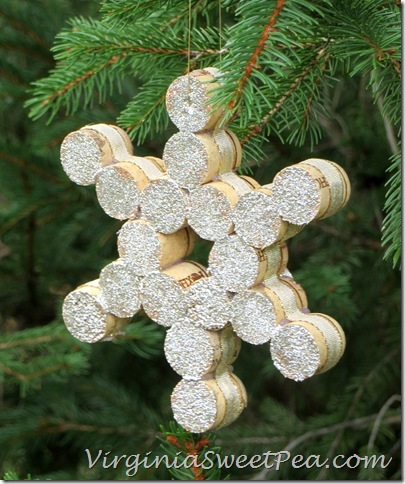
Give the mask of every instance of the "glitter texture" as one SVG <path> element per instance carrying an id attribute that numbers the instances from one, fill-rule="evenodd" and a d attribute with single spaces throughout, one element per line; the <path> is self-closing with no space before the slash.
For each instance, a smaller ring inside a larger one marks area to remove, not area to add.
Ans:
<path id="1" fill-rule="evenodd" d="M 247 245 L 237 236 L 231 235 L 219 241 L 215 242 L 209 256 L 209 270 L 227 290 L 237 292 L 254 285 L 258 276 L 259 270 L 259 257 L 254 248 Z"/>
<path id="2" fill-rule="evenodd" d="M 242 196 L 238 201 L 233 212 L 232 219 L 235 225 L 235 232 L 249 245 L 259 248 L 264 248 L 274 243 L 279 239 L 282 228 L 282 221 L 278 213 L 274 198 L 261 192 L 251 192 Z"/>
<path id="3" fill-rule="evenodd" d="M 312 334 L 305 328 L 297 324 L 288 324 L 277 331 L 270 343 L 271 356 L 276 367 L 285 377 L 297 381 L 302 381 L 314 375 L 318 369 L 320 362 L 320 355 L 318 347 Z"/>
<path id="4" fill-rule="evenodd" d="M 68 330 L 74 337 L 83 342 L 90 343 L 101 341 L 109 334 L 112 328 L 109 328 L 108 319 L 108 314 L 104 311 L 99 302 L 98 297 L 83 290 L 78 289 L 67 295 L 64 301 L 62 311 L 63 319 Z"/>
<path id="5" fill-rule="evenodd" d="M 197 381 L 181 380 L 176 386 L 172 393 L 171 400 L 172 408 L 175 420 L 185 429 L 191 432 L 198 433 L 208 431 L 215 423 L 217 412 L 217 403 L 214 391 L 208 387 L 205 381 Z"/>
<path id="6" fill-rule="evenodd" d="M 103 307 L 109 312 L 119 317 L 133 317 L 140 309 L 140 284 L 142 278 L 138 276 L 129 263 L 119 260 L 111 263 L 104 267 L 100 274 L 100 286 L 101 288 L 100 301 Z"/>
<path id="7" fill-rule="evenodd" d="M 141 301 L 145 311 L 151 319 L 162 326 L 169 327 L 176 323 L 182 322 L 187 315 L 188 307 L 185 291 L 181 288 L 180 284 L 168 275 L 160 272 L 150 274 L 143 279 L 140 290 L 141 294 Z"/>
<path id="8" fill-rule="evenodd" d="M 130 262 L 135 272 L 139 275 L 145 275 L 154 270 L 159 270 L 160 266 L 160 261 L 161 249 L 158 236 L 154 228 L 143 220 L 127 221 L 122 227 L 119 233 L 118 240 L 118 250 L 120 257 Z"/>
<path id="9" fill-rule="evenodd" d="M 129 176 L 129 173 L 119 168 L 118 165 L 111 165 L 101 169 L 96 178 L 96 192 L 100 205 L 109 216 L 120 220 L 124 220 L 133 217 L 137 214 L 139 203 L 139 187 L 137 181 L 133 177 Z"/>
<path id="10" fill-rule="evenodd" d="M 167 167 L 167 174 L 171 177 L 182 187 L 192 189 L 204 182 L 208 173 L 209 167 L 209 159 L 207 150 L 202 141 L 191 133 L 179 132 L 172 136 L 166 143 L 163 154 L 163 159 Z"/>
<path id="11" fill-rule="evenodd" d="M 199 236 L 207 240 L 215 241 L 224 237 L 229 234 L 233 226 L 231 218 L 232 206 L 230 202 L 224 193 L 214 186 L 206 185 L 191 191 L 190 196 L 190 205 L 188 213 L 188 220 L 190 225 Z"/>
<path id="12" fill-rule="evenodd" d="M 212 112 L 212 107 L 206 104 L 209 99 L 207 89 L 208 85 L 191 76 L 185 76 L 177 78 L 169 87 L 166 96 L 166 107 L 170 118 L 179 130 L 194 132 L 203 130 L 209 122 Z"/>
<path id="13" fill-rule="evenodd" d="M 173 233 L 180 229 L 185 224 L 186 218 L 187 195 L 175 182 L 168 178 L 163 178 L 152 182 L 149 186 L 145 188 L 141 195 L 140 200 L 142 215 L 150 221 L 158 231 L 167 234 Z"/>
<path id="14" fill-rule="evenodd" d="M 193 284 L 190 288 L 187 294 L 190 306 L 189 313 L 189 318 L 193 323 L 201 326 L 206 329 L 213 330 L 218 330 L 224 327 L 230 319 L 230 298 L 225 290 L 214 277 L 209 277 L 201 279 Z"/>
<path id="15" fill-rule="evenodd" d="M 177 323 L 172 326 L 167 333 L 164 346 L 165 355 L 167 360 L 173 369 L 180 375 L 186 379 L 193 380 L 201 379 L 209 370 L 215 369 L 215 351 L 208 332 L 202 328 L 196 327 L 185 320 L 183 323 Z"/>
<path id="16" fill-rule="evenodd" d="M 72 181 L 79 185 L 89 185 L 94 184 L 96 174 L 102 165 L 102 152 L 98 142 L 89 133 L 77 131 L 68 135 L 64 140 L 61 146 L 61 161 L 63 169 Z"/>
<path id="17" fill-rule="evenodd" d="M 320 190 L 316 182 L 307 171 L 298 166 L 292 166 L 285 169 L 276 175 L 273 182 L 273 195 L 280 214 L 283 220 L 299 225 L 307 224 L 316 218 L 320 205 Z"/>
<path id="18" fill-rule="evenodd" d="M 231 318 L 232 327 L 236 333 L 242 340 L 255 345 L 263 344 L 269 341 L 273 335 L 276 327 L 276 316 L 274 307 L 271 301 L 263 294 L 254 290 L 246 290 L 236 295 L 232 301 L 231 306 L 232 313 Z"/>

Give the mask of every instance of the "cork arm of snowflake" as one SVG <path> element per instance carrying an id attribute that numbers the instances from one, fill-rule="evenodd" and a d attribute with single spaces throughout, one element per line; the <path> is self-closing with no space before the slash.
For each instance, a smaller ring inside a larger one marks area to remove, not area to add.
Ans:
<path id="1" fill-rule="evenodd" d="M 190 432 L 202 432 L 225 426 L 236 420 L 247 405 L 247 395 L 243 384 L 233 372 L 231 365 L 237 358 L 242 340 L 253 345 L 268 343 L 274 364 L 285 377 L 298 381 L 329 370 L 339 361 L 345 349 L 345 337 L 340 325 L 330 316 L 309 311 L 305 292 L 287 269 L 288 253 L 285 240 L 300 232 L 309 222 L 333 215 L 345 205 L 350 195 L 350 183 L 343 169 L 331 161 L 312 159 L 287 167 L 278 173 L 271 184 L 261 186 L 252 178 L 235 174 L 241 162 L 241 144 L 229 129 L 217 128 L 225 112 L 213 109 L 209 102 L 212 90 L 221 86 L 220 72 L 214 68 L 207 68 L 176 79 L 167 90 L 166 103 L 169 116 L 179 130 L 166 143 L 162 159 L 134 156 L 131 143 L 126 133 L 118 127 L 104 124 L 89 125 L 68 135 L 61 144 L 61 163 L 70 179 L 81 186 L 95 184 L 99 204 L 110 217 L 125 221 L 118 235 L 118 258 L 103 268 L 98 279 L 82 285 L 66 296 L 63 306 L 63 318 L 68 330 L 79 340 L 90 343 L 110 340 L 120 335 L 133 316 L 142 308 L 152 320 L 168 329 L 164 345 L 165 355 L 170 365 L 182 378 L 173 391 L 171 399 L 174 416 L 178 423 Z M 198 236 L 213 242 L 207 267 L 187 259 Z"/>

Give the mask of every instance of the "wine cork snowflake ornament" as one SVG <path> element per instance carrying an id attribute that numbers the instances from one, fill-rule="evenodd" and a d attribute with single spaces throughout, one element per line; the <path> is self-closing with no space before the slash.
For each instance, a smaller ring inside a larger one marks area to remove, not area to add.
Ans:
<path id="1" fill-rule="evenodd" d="M 226 127 L 220 125 L 224 115 L 223 109 L 214 109 L 209 102 L 214 89 L 220 88 L 221 79 L 218 69 L 206 67 L 174 80 L 168 89 L 166 99 L 168 114 L 179 130 L 166 143 L 162 158 L 134 156 L 131 143 L 126 133 L 118 127 L 102 124 L 90 125 L 68 135 L 62 143 L 61 160 L 66 174 L 78 185 L 94 185 L 101 207 L 111 217 L 124 221 L 117 239 L 118 258 L 103 268 L 97 280 L 80 286 L 66 296 L 63 306 L 63 318 L 68 330 L 79 340 L 90 343 L 113 340 L 123 334 L 125 327 L 141 309 L 154 321 L 167 329 L 164 348 L 167 361 L 181 379 L 174 389 L 171 399 L 174 416 L 178 423 L 191 432 L 203 432 L 224 427 L 237 419 L 247 404 L 246 389 L 231 367 L 238 356 L 242 341 L 255 345 L 268 344 L 275 367 L 287 378 L 300 381 L 328 370 L 338 363 L 345 349 L 345 338 L 341 326 L 330 316 L 310 312 L 305 292 L 287 269 L 288 253 L 285 241 L 300 232 L 308 223 L 332 215 L 344 207 L 350 197 L 350 183 L 344 170 L 332 161 L 310 159 L 279 171 L 271 183 L 261 186 L 254 179 L 235 173 L 241 162 L 242 150 L 237 137 Z M 213 242 L 207 267 L 187 259 L 199 237 Z"/>

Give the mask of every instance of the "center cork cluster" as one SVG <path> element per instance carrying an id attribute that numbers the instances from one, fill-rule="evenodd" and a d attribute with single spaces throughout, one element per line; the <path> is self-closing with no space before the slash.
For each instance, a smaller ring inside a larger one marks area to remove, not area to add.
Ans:
<path id="1" fill-rule="evenodd" d="M 227 425 L 237 419 L 247 404 L 246 390 L 230 366 L 237 358 L 242 340 L 255 345 L 267 343 L 276 366 L 284 376 L 299 381 L 333 367 L 343 354 L 345 343 L 343 331 L 333 317 L 309 312 L 305 292 L 287 269 L 288 254 L 285 240 L 300 232 L 310 221 L 332 215 L 346 205 L 351 189 L 346 174 L 339 166 L 326 160 L 310 159 L 281 171 L 270 184 L 261 186 L 254 179 L 235 173 L 241 163 L 242 149 L 236 135 L 220 123 L 224 115 L 223 109 L 214 109 L 209 102 L 213 92 L 221 86 L 220 72 L 212 67 L 192 72 L 175 80 L 167 91 L 166 104 L 169 115 L 179 130 L 166 143 L 162 158 L 134 156 L 131 142 L 125 132 L 116 126 L 102 124 L 90 125 L 68 135 L 61 146 L 62 167 L 73 181 L 82 185 L 95 185 L 99 203 L 109 216 L 125 221 L 118 235 L 118 259 L 103 268 L 98 279 L 82 285 L 66 296 L 63 306 L 63 317 L 68 330 L 79 340 L 91 343 L 119 338 L 132 318 L 142 308 L 154 322 L 168 328 L 164 348 L 168 362 L 182 378 L 172 393 L 172 407 L 175 419 L 186 429 L 193 432 L 203 432 Z M 207 267 L 187 259 L 199 237 L 213 242 Z"/>

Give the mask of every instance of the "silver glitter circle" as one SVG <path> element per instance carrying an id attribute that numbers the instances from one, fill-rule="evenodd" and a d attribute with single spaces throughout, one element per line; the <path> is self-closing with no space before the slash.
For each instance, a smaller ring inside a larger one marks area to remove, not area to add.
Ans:
<path id="1" fill-rule="evenodd" d="M 271 301 L 265 295 L 253 290 L 245 290 L 234 297 L 231 304 L 231 309 L 232 313 L 231 318 L 232 327 L 236 333 L 242 340 L 254 345 L 258 345 L 268 342 L 272 337 L 275 331 L 276 325 L 276 316 L 274 307 Z"/>
<path id="2" fill-rule="evenodd" d="M 188 213 L 188 220 L 190 225 L 200 237 L 204 239 L 214 241 L 224 237 L 232 231 L 232 219 L 231 221 L 232 206 L 227 197 L 218 188 L 208 185 L 204 185 L 190 192 L 190 203 Z"/>
<path id="3" fill-rule="evenodd" d="M 191 133 L 179 132 L 172 136 L 166 143 L 163 154 L 163 159 L 166 164 L 167 170 L 167 174 L 177 183 L 182 187 L 192 189 L 203 183 L 208 172 L 209 162 L 208 152 L 202 141 Z"/>
<path id="4" fill-rule="evenodd" d="M 199 381 L 181 380 L 176 386 L 172 392 L 171 401 L 172 408 L 175 420 L 185 429 L 191 432 L 198 433 L 207 431 L 214 425 L 217 414 L 217 403 L 214 391 L 209 388 L 204 381 Z"/>
<path id="5" fill-rule="evenodd" d="M 101 169 L 96 178 L 96 192 L 100 205 L 109 216 L 120 220 L 124 220 L 133 217 L 137 214 L 139 203 L 139 189 L 137 181 L 131 177 L 117 165 L 111 165 Z"/>
<path id="6" fill-rule="evenodd" d="M 232 218 L 235 225 L 235 232 L 249 245 L 259 248 L 263 248 L 273 244 L 278 238 L 280 234 L 282 222 L 277 209 L 274 198 L 263 193 L 259 192 L 251 192 L 242 196 L 237 202 L 233 211 Z"/>
<path id="7" fill-rule="evenodd" d="M 100 299 L 101 304 L 109 312 L 116 316 L 124 318 L 133 316 L 139 311 L 141 306 L 140 301 L 140 284 L 142 279 L 131 266 L 128 262 L 120 260 L 111 263 L 104 267 L 100 274 L 99 283 L 101 288 Z"/>
<path id="8" fill-rule="evenodd" d="M 189 312 L 189 318 L 195 324 L 209 330 L 218 330 L 223 328 L 228 322 L 230 318 L 230 298 L 226 291 L 218 282 L 214 277 L 209 277 L 201 279 L 193 284 L 188 290 L 187 295 L 190 307 Z"/>
<path id="9" fill-rule="evenodd" d="M 288 324 L 277 331 L 270 343 L 271 356 L 275 366 L 285 377 L 297 381 L 302 381 L 314 375 L 318 369 L 320 362 L 320 355 L 318 347 L 314 338 L 310 332 L 305 328 L 296 324 Z"/>
<path id="10" fill-rule="evenodd" d="M 107 321 L 108 314 L 103 309 L 97 297 L 82 290 L 74 290 L 65 297 L 62 309 L 62 316 L 67 328 L 72 335 L 79 340 L 88 343 L 92 343 L 100 341 L 107 335 L 108 326 Z"/>
<path id="11" fill-rule="evenodd" d="M 186 214 L 187 198 L 185 193 L 175 182 L 166 178 L 153 181 L 144 189 L 140 197 L 140 204 L 142 213 L 146 218 L 152 222 L 156 230 L 165 234 L 170 234 L 175 232 L 180 229 L 184 225 L 186 218 Z"/>
<path id="12" fill-rule="evenodd" d="M 94 184 L 96 174 L 102 165 L 102 153 L 100 148 L 95 139 L 84 132 L 76 131 L 67 136 L 62 143 L 60 152 L 62 167 L 70 179 L 78 185 L 89 185 Z"/>
<path id="13" fill-rule="evenodd" d="M 159 239 L 157 233 L 152 225 L 142 220 L 128 220 L 122 227 L 119 232 L 118 241 L 118 250 L 120 257 L 130 262 L 134 271 L 139 275 L 145 275 L 154 270 L 159 270 L 160 266 L 161 248 Z"/>
<path id="14" fill-rule="evenodd" d="M 162 326 L 169 327 L 176 323 L 182 322 L 187 315 L 188 307 L 188 303 L 186 298 L 185 291 L 181 288 L 180 284 L 168 275 L 160 272 L 156 272 L 148 275 L 142 281 L 140 290 L 141 296 L 141 302 L 144 309 L 148 316 L 154 321 Z"/>
<path id="15" fill-rule="evenodd" d="M 209 269 L 211 272 L 226 289 L 233 292 L 237 292 L 254 285 L 256 281 L 259 271 L 259 258 L 254 248 L 249 246 L 241 239 L 235 235 L 230 235 L 221 240 L 215 242 L 209 255 Z"/>
<path id="16" fill-rule="evenodd" d="M 172 82 L 168 89 L 166 96 L 166 106 L 169 117 L 179 130 L 194 132 L 202 130 L 206 127 L 210 119 L 212 111 L 212 107 L 207 105 L 208 97 L 207 89 L 208 85 L 191 76 L 186 75 L 178 78 Z"/>
<path id="17" fill-rule="evenodd" d="M 175 371 L 184 378 L 191 380 L 199 380 L 210 370 L 213 365 L 215 352 L 208 332 L 202 328 L 196 326 L 185 320 L 184 322 L 175 324 L 167 331 L 164 347 L 165 355 L 168 362 Z"/>
<path id="18" fill-rule="evenodd" d="M 273 188 L 272 192 L 280 215 L 283 219 L 294 224 L 301 225 L 307 224 L 315 218 L 318 212 L 320 205 L 320 190 L 317 183 L 309 173 L 299 166 L 293 166 L 285 169 L 277 174 L 273 182 Z"/>

